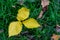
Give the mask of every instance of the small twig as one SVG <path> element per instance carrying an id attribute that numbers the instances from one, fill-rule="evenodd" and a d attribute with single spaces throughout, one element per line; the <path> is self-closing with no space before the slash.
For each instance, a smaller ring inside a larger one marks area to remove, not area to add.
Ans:
<path id="1" fill-rule="evenodd" d="M 43 11 L 41 11 L 38 17 L 39 18 L 41 18 L 43 14 Z"/>
<path id="2" fill-rule="evenodd" d="M 21 35 L 24 35 L 25 33 L 25 35 L 29 33 L 30 32 L 26 31 L 21 33 L 23 34 Z"/>

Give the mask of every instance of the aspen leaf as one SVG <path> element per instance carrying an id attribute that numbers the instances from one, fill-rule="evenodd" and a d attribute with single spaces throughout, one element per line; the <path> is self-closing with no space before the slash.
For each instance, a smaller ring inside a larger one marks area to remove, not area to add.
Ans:
<path id="1" fill-rule="evenodd" d="M 41 26 L 39 24 L 35 19 L 31 18 L 27 20 L 22 23 L 26 26 L 24 27 L 31 28 L 36 28 Z"/>
<path id="2" fill-rule="evenodd" d="M 18 10 L 17 19 L 17 20 L 21 21 L 19 20 L 24 20 L 28 18 L 29 16 L 29 9 L 28 9 L 24 7 L 22 7 L 22 8 Z"/>
<path id="3" fill-rule="evenodd" d="M 11 22 L 9 26 L 9 29 L 8 34 L 9 32 L 9 37 L 12 36 L 18 35 L 22 30 L 22 23 L 17 21 L 15 22 Z"/>

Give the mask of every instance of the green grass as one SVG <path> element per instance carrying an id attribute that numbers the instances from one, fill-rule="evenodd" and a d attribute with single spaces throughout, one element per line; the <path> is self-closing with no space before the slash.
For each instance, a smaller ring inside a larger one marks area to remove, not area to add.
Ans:
<path id="1" fill-rule="evenodd" d="M 46 11 L 41 19 L 38 19 L 37 18 L 39 14 L 42 9 L 41 5 L 41 1 L 39 0 L 35 1 L 37 0 L 32 0 L 34 1 L 30 0 L 32 1 L 25 0 L 23 5 L 20 5 L 18 1 L 16 0 L 0 0 L 0 30 L 4 30 L 2 31 L 4 32 L 0 33 L 0 40 L 28 40 L 32 38 L 30 37 L 33 36 L 32 40 L 33 39 L 34 40 L 51 40 L 51 36 L 54 34 L 60 34 L 56 32 L 56 24 L 60 25 L 60 2 L 58 5 L 58 0 L 48 0 L 50 1 L 50 5 L 48 6 L 48 10 Z M 16 21 L 16 15 L 19 8 L 23 7 L 24 6 L 30 9 L 30 14 L 29 18 L 32 17 L 36 19 L 37 19 L 37 21 L 41 24 L 42 27 L 41 28 L 31 29 L 23 28 L 23 30 L 21 33 L 22 34 L 20 34 L 16 36 L 10 37 L 9 39 L 8 34 L 8 26 L 10 22 L 15 21 Z M 24 31 L 28 31 L 28 33 L 24 33 L 24 35 L 23 32 L 26 32 Z M 13 6 L 16 6 L 16 8 L 11 7 Z"/>

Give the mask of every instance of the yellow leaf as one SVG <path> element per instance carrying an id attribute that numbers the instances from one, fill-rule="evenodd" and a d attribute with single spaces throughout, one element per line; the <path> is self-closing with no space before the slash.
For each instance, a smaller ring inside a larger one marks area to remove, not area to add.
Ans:
<path id="1" fill-rule="evenodd" d="M 9 32 L 9 37 L 12 36 L 18 35 L 22 30 L 22 23 L 17 21 L 15 22 L 11 22 L 9 26 L 9 29 L 8 34 Z"/>
<path id="2" fill-rule="evenodd" d="M 24 27 L 31 28 L 36 28 L 41 26 L 39 24 L 35 19 L 31 18 L 25 21 L 23 21 L 23 24 L 26 26 Z"/>
<path id="3" fill-rule="evenodd" d="M 24 7 L 22 7 L 22 8 L 18 10 L 17 19 L 17 20 L 21 21 L 19 20 L 24 20 L 28 18 L 29 16 L 29 9 L 28 9 Z"/>

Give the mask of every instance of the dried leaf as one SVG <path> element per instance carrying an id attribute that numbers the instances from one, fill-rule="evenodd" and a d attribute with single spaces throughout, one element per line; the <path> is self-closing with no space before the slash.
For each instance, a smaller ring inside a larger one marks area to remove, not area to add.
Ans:
<path id="1" fill-rule="evenodd" d="M 41 0 L 41 4 L 43 8 L 48 5 L 49 5 L 49 0 Z"/>
<path id="2" fill-rule="evenodd" d="M 41 0 L 42 10 L 39 15 L 38 18 L 41 18 L 42 17 L 44 12 L 46 11 L 49 4 L 49 0 Z"/>
<path id="3" fill-rule="evenodd" d="M 60 26 L 58 24 L 56 27 L 56 31 L 59 32 L 60 32 Z"/>
<path id="4" fill-rule="evenodd" d="M 60 27 L 58 24 L 57 27 Z"/>
<path id="5" fill-rule="evenodd" d="M 55 40 L 58 40 L 60 37 L 60 35 L 53 34 L 52 38 Z"/>

